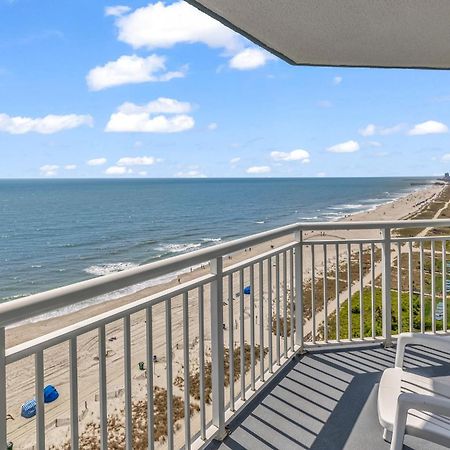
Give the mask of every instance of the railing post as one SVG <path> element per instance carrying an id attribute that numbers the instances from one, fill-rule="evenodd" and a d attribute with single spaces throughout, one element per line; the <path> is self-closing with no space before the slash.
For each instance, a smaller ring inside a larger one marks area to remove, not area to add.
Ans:
<path id="1" fill-rule="evenodd" d="M 296 324 L 295 328 L 296 332 L 295 339 L 295 344 L 299 346 L 299 351 L 301 354 L 304 350 L 303 313 L 303 234 L 302 230 L 296 230 L 294 237 L 295 241 L 299 243 L 294 246 L 295 254 L 295 271 L 294 275 L 295 281 L 295 318 Z"/>
<path id="2" fill-rule="evenodd" d="M 382 245 L 382 331 L 385 347 L 389 347 L 392 346 L 391 331 L 392 309 L 391 302 L 391 230 L 389 227 L 381 228 L 382 240 L 383 240 Z"/>
<path id="3" fill-rule="evenodd" d="M 213 425 L 217 427 L 217 431 L 214 438 L 218 440 L 223 440 L 226 435 L 225 424 L 224 384 L 224 349 L 223 326 L 223 261 L 222 256 L 210 261 L 211 273 L 216 275 L 215 280 L 211 282 L 211 347 L 212 369 L 212 393 Z M 230 349 L 230 358 L 232 358 L 233 349 Z"/>
<path id="4" fill-rule="evenodd" d="M 0 448 L 6 447 L 7 443 L 7 433 L 6 416 L 7 408 L 6 385 L 6 362 L 5 353 L 6 349 L 5 334 L 5 328 L 1 326 L 0 331 Z"/>

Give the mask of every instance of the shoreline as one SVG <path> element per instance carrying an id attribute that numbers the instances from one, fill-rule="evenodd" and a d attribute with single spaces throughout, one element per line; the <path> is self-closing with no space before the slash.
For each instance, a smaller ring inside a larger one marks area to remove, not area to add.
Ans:
<path id="1" fill-rule="evenodd" d="M 6 329 L 7 348 L 97 315 L 168 288 L 179 285 L 176 278 L 160 285 L 149 287 L 116 299 L 93 305 L 65 315 Z M 28 421 L 20 417 L 20 405 L 26 400 L 34 396 L 34 377 L 30 375 L 29 367 L 32 363 L 32 358 L 27 358 L 8 366 L 7 379 L 8 411 L 16 418 L 8 424 L 10 438 L 21 448 L 29 442 L 30 435 L 34 435 L 34 420 Z M 79 400 L 81 405 L 87 405 L 87 415 L 80 425 L 80 431 L 88 420 L 95 421 L 98 413 L 98 402 L 94 402 L 98 384 L 98 364 L 95 358 L 97 351 L 97 333 L 91 332 L 80 336 L 78 340 L 80 387 Z M 351 221 L 376 220 L 396 220 L 415 214 L 435 199 L 446 186 L 432 185 L 412 192 L 368 211 L 359 212 L 346 219 Z M 47 381 L 56 386 L 61 394 L 58 401 L 46 407 L 46 421 L 64 420 L 68 417 L 70 393 L 70 380 L 68 374 L 67 342 L 46 350 L 45 376 Z M 113 392 L 123 385 L 123 360 L 122 355 L 123 331 L 121 321 L 109 324 L 107 328 L 107 347 L 113 356 L 108 361 L 108 392 Z M 132 316 L 132 368 L 136 367 L 138 361 L 145 361 L 145 335 L 144 314 L 137 313 Z M 162 358 L 165 353 L 164 310 L 162 303 L 153 307 L 154 354 Z M 182 320 L 181 304 L 173 303 L 173 343 L 181 342 Z M 289 241 L 289 236 L 255 246 L 251 251 L 252 257 L 269 250 L 272 244 L 281 245 Z M 138 399 L 145 395 L 145 378 L 141 380 L 139 372 L 133 378 L 133 399 Z M 67 426 L 52 427 L 52 443 L 61 444 L 67 436 Z M 183 349 L 177 345 L 173 355 L 174 375 L 181 371 L 183 360 Z M 155 386 L 165 387 L 165 377 L 164 364 L 157 364 L 155 371 Z M 333 237 L 346 238 L 350 233 L 355 237 L 371 237 L 367 230 L 333 232 Z M 185 273 L 182 277 L 182 283 L 208 273 L 208 266 Z M 249 253 L 242 251 L 232 255 L 232 259 L 224 262 L 226 266 L 249 258 Z M 194 324 L 190 329 L 189 342 L 198 350 L 197 330 Z M 119 397 L 108 402 L 110 412 L 120 410 L 123 399 Z M 194 321 L 198 316 L 198 309 L 195 295 L 191 295 L 192 303 L 190 315 Z M 209 344 L 210 317 L 205 314 L 205 342 Z M 309 231 L 305 236 L 306 240 L 324 237 Z M 209 301 L 209 293 L 205 291 L 205 311 Z M 180 391 L 175 389 L 174 393 L 180 396 Z M 318 258 L 315 263 L 319 266 L 321 262 Z M 374 238 L 378 230 L 373 230 Z M 305 268 L 308 265 L 305 257 Z M 196 364 L 194 359 L 192 366 Z"/>

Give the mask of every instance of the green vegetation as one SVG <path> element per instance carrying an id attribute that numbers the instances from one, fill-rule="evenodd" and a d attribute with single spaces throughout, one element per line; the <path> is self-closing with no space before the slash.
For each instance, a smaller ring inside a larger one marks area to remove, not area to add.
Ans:
<path id="1" fill-rule="evenodd" d="M 371 290 L 370 287 L 363 290 L 363 305 L 364 337 L 372 337 L 372 332 L 371 315 L 372 309 Z M 352 324 L 352 338 L 360 338 L 360 296 L 359 292 L 352 296 L 352 313 L 351 318 Z M 380 288 L 375 288 L 375 336 L 382 336 L 382 292 Z M 402 331 L 409 331 L 409 293 L 401 293 L 401 310 L 401 327 Z M 340 339 L 348 339 L 348 301 L 341 303 L 340 312 Z M 417 294 L 413 294 L 412 302 L 413 320 L 413 331 L 420 331 L 420 296 Z M 392 305 L 392 334 L 398 333 L 398 330 L 397 291 L 391 291 Z M 425 297 L 424 301 L 425 311 L 425 330 L 428 331 L 432 329 L 431 301 L 431 297 Z M 334 314 L 328 318 L 328 339 L 336 339 L 336 315 Z M 442 330 L 442 321 L 436 321 L 436 330 Z M 450 311 L 450 299 L 447 299 L 447 310 Z M 442 300 L 436 297 L 436 305 Z M 450 313 L 447 319 L 450 328 Z M 323 329 L 321 329 L 321 334 L 323 333 Z"/>

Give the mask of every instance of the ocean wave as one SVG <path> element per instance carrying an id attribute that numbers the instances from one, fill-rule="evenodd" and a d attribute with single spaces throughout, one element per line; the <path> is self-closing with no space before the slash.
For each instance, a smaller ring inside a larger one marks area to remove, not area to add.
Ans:
<path id="1" fill-rule="evenodd" d="M 205 242 L 218 242 L 222 240 L 221 238 L 203 238 L 202 241 Z"/>
<path id="2" fill-rule="evenodd" d="M 378 204 L 386 202 L 387 199 L 385 198 L 370 198 L 368 199 L 360 201 L 365 204 Z"/>
<path id="3" fill-rule="evenodd" d="M 156 249 L 165 253 L 182 253 L 192 251 L 202 246 L 201 245 L 200 243 L 171 243 L 169 244 L 163 244 L 159 245 Z"/>
<path id="4" fill-rule="evenodd" d="M 254 223 L 259 224 L 263 224 L 266 222 L 264 221 L 257 221 Z"/>
<path id="5" fill-rule="evenodd" d="M 359 209 L 364 207 L 364 204 L 360 203 L 356 204 L 345 204 L 339 205 L 336 207 L 332 207 L 329 209 L 339 209 L 350 210 L 354 210 Z"/>
<path id="6" fill-rule="evenodd" d="M 328 213 L 324 213 L 322 216 L 325 221 L 331 221 L 331 222 L 340 220 L 342 218 L 346 215 L 340 212 L 326 212 Z"/>
<path id="7" fill-rule="evenodd" d="M 85 272 L 92 275 L 99 276 L 105 275 L 113 273 L 118 272 L 136 267 L 139 265 L 131 262 L 119 262 L 117 263 L 106 263 L 97 265 L 93 265 L 84 269 L 84 273 Z"/>
<path id="8" fill-rule="evenodd" d="M 14 300 L 31 295 L 31 293 L 25 293 L 23 294 L 19 294 L 3 297 L 1 298 L 1 302 L 4 302 Z"/>

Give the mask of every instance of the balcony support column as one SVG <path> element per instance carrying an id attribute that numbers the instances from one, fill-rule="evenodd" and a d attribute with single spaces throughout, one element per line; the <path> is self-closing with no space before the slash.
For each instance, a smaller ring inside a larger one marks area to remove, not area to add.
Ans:
<path id="1" fill-rule="evenodd" d="M 211 348 L 212 370 L 212 410 L 213 415 L 212 420 L 213 424 L 217 429 L 214 439 L 222 441 L 226 436 L 225 421 L 224 388 L 224 345 L 223 322 L 223 261 L 222 257 L 218 257 L 210 261 L 211 272 L 217 276 L 210 284 L 211 290 L 211 300 L 210 304 L 211 310 Z"/>
<path id="2" fill-rule="evenodd" d="M 391 230 L 389 227 L 381 228 L 381 234 L 383 241 L 381 245 L 382 247 L 382 333 L 384 340 L 384 347 L 392 347 L 391 328 L 392 315 L 391 294 Z"/>

